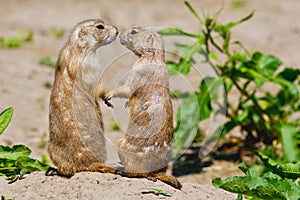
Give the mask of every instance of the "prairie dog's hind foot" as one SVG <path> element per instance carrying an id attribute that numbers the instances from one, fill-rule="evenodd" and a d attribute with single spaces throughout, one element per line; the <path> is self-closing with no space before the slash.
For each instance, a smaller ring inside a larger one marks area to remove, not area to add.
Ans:
<path id="1" fill-rule="evenodd" d="M 155 173 L 156 174 L 142 173 L 135 173 L 125 172 L 124 169 L 118 169 L 116 170 L 116 174 L 117 174 L 124 177 L 133 178 L 146 178 L 151 181 L 155 182 L 158 180 L 167 184 L 175 188 L 180 190 L 182 188 L 182 184 L 178 181 L 176 177 L 167 175 L 161 172 Z"/>
<path id="2" fill-rule="evenodd" d="M 153 175 L 154 178 L 159 180 L 175 188 L 180 190 L 182 188 L 182 184 L 178 181 L 176 177 L 172 176 L 166 175 L 163 173 L 158 173 Z"/>
<path id="3" fill-rule="evenodd" d="M 95 162 L 88 166 L 87 171 L 94 172 L 107 173 L 111 173 L 116 174 L 117 170 L 118 169 L 109 166 L 103 163 L 99 162 Z"/>
<path id="4" fill-rule="evenodd" d="M 54 176 L 59 175 L 58 170 L 56 168 L 50 167 L 49 167 L 47 171 L 45 173 L 46 176 Z"/>
<path id="5" fill-rule="evenodd" d="M 113 106 L 111 102 L 109 100 L 111 99 L 108 99 L 102 98 L 103 102 L 107 105 L 106 106 L 113 108 Z"/>

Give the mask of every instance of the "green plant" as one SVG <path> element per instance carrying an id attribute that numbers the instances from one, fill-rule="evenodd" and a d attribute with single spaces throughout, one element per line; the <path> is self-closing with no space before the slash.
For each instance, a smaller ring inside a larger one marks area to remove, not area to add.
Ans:
<path id="1" fill-rule="evenodd" d="M 239 164 L 238 168 L 245 173 L 245 176 L 235 176 L 224 179 L 216 178 L 212 180 L 212 184 L 216 187 L 221 188 L 228 191 L 239 194 L 238 199 L 242 199 L 242 194 L 252 199 L 257 199 L 296 200 L 300 200 L 300 187 L 293 181 L 300 177 L 300 163 L 296 164 L 290 163 L 284 164 L 280 164 L 276 163 L 265 156 L 266 155 L 261 154 L 260 156 L 264 157 L 264 162 L 266 162 L 267 166 L 273 166 L 271 167 L 267 167 L 265 171 L 261 174 L 260 174 L 254 170 L 249 169 L 244 163 Z"/>
<path id="2" fill-rule="evenodd" d="M 26 33 L 22 30 L 17 30 L 16 32 L 16 36 L 10 37 L 0 36 L 0 48 L 16 48 L 21 46 L 22 44 L 27 43 L 33 41 L 34 35 L 35 34 L 31 31 L 30 31 L 27 33 Z"/>
<path id="3" fill-rule="evenodd" d="M 170 192 L 159 189 L 153 188 L 143 188 L 144 191 L 142 192 L 143 194 L 152 193 L 158 196 L 161 195 L 171 197 L 172 195 Z"/>
<path id="4" fill-rule="evenodd" d="M 2 195 L 1 198 L 1 200 L 14 200 L 14 198 L 6 198 L 6 197 Z"/>
<path id="5" fill-rule="evenodd" d="M 231 1 L 233 2 L 231 3 L 233 8 L 240 9 L 240 8 L 244 8 L 246 6 L 247 2 L 244 0 L 233 0 L 235 1 Z"/>
<path id="6" fill-rule="evenodd" d="M 52 89 L 53 85 L 52 82 L 48 81 L 45 81 L 44 86 L 48 89 Z"/>
<path id="7" fill-rule="evenodd" d="M 266 172 L 270 171 L 274 173 L 275 173 L 283 178 L 295 179 L 300 178 L 300 162 L 296 163 L 286 163 L 278 162 L 269 157 L 261 152 L 255 151 L 255 154 L 262 160 L 264 168 L 264 171 L 262 172 Z"/>
<path id="8" fill-rule="evenodd" d="M 120 126 L 116 120 L 114 120 L 110 125 L 110 129 L 113 130 L 120 130 Z"/>
<path id="9" fill-rule="evenodd" d="M 52 29 L 51 30 L 51 36 L 55 39 L 59 39 L 63 37 L 65 35 L 66 31 L 66 30 L 61 28 L 61 29 L 54 28 Z"/>
<path id="10" fill-rule="evenodd" d="M 42 154 L 41 157 L 41 163 L 48 165 L 49 165 L 50 161 L 49 163 L 49 155 L 47 154 Z"/>
<path id="11" fill-rule="evenodd" d="M 17 180 L 22 178 L 25 174 L 30 173 L 36 171 L 46 171 L 49 167 L 48 165 L 44 164 L 37 160 L 29 157 L 31 152 L 29 148 L 23 145 L 15 145 L 11 147 L 0 145 L 0 176 L 7 176 L 7 180 L 11 183 Z M 11 120 L 13 113 L 13 108 L 9 108 L 5 110 L 0 114 L 0 134 L 2 134 L 5 129 L 8 125 Z"/>
<path id="12" fill-rule="evenodd" d="M 37 144 L 39 148 L 44 148 L 49 140 L 47 132 L 45 131 L 38 142 L 38 144 Z"/>
<path id="13" fill-rule="evenodd" d="M 0 134 L 2 134 L 5 129 L 6 129 L 10 122 L 13 114 L 13 108 L 9 107 L 11 108 L 8 108 L 1 112 L 0 117 Z"/>
<path id="14" fill-rule="evenodd" d="M 56 60 L 55 62 L 52 58 L 48 57 L 47 57 L 40 59 L 39 64 L 42 65 L 47 66 L 51 68 L 55 68 L 56 64 Z"/>
<path id="15" fill-rule="evenodd" d="M 261 142 L 272 147 L 273 141 L 278 141 L 282 144 L 283 150 L 283 159 L 290 162 L 296 161 L 300 159 L 300 155 L 298 147 L 300 136 L 300 129 L 299 131 L 300 120 L 294 117 L 300 111 L 299 88 L 300 69 L 282 68 L 281 66 L 282 62 L 274 56 L 255 51 L 251 53 L 244 46 L 240 41 L 233 41 L 231 37 L 231 29 L 240 24 L 250 19 L 254 15 L 252 13 L 237 21 L 223 24 L 218 21 L 220 11 L 212 16 L 201 17 L 187 1 L 186 5 L 199 22 L 201 30 L 199 33 L 189 33 L 179 28 L 167 28 L 158 32 L 163 35 L 173 35 L 192 38 L 194 42 L 193 44 L 176 44 L 176 52 L 181 55 L 177 61 L 167 61 L 170 75 L 185 74 L 190 73 L 190 68 L 195 64 L 206 63 L 216 70 L 220 77 L 220 79 L 209 77 L 204 78 L 199 85 L 199 91 L 189 93 L 187 97 L 183 98 L 183 102 L 177 112 L 177 124 L 174 135 L 176 154 L 189 143 L 188 140 L 192 140 L 197 131 L 199 122 L 209 117 L 214 112 L 219 112 L 213 109 L 212 104 L 218 97 L 218 89 L 223 86 L 226 94 L 225 96 L 226 102 L 225 106 L 220 105 L 218 109 L 225 111 L 227 122 L 219 127 L 214 136 L 209 139 L 207 143 L 213 142 L 229 133 L 234 128 L 238 127 L 246 137 L 243 148 L 255 149 L 255 144 Z M 235 93 L 238 103 L 230 102 L 228 98 Z M 197 60 L 193 57 L 201 55 L 202 60 Z M 266 90 L 267 83 L 272 89 Z"/>

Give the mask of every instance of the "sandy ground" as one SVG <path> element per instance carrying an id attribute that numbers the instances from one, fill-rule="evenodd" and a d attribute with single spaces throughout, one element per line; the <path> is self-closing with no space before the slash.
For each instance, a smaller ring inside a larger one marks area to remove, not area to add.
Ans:
<path id="1" fill-rule="evenodd" d="M 48 109 L 50 90 L 44 86 L 45 82 L 53 82 L 54 69 L 39 65 L 39 60 L 47 56 L 56 59 L 59 51 L 66 39 L 67 35 L 60 39 L 53 38 L 51 33 L 56 29 L 63 29 L 68 32 L 75 24 L 84 19 L 91 18 L 102 18 L 117 26 L 121 30 L 136 25 L 159 28 L 168 27 L 179 27 L 191 32 L 200 31 L 196 21 L 181 1 L 167 0 L 163 1 L 131 0 L 127 1 L 115 0 L 110 1 L 98 0 L 67 0 L 63 1 L 55 0 L 40 1 L 36 0 L 12 0 L 8 1 L 0 0 L 0 35 L 7 36 L 14 35 L 16 29 L 34 32 L 34 41 L 16 49 L 0 49 L 0 110 L 12 106 L 15 110 L 12 122 L 4 134 L 0 136 L 0 144 L 9 145 L 21 143 L 30 147 L 34 158 L 40 159 L 42 154 L 46 154 L 46 147 L 38 147 L 38 143 L 48 136 Z M 66 179 L 55 177 L 46 177 L 41 173 L 35 173 L 27 176 L 22 180 L 10 185 L 1 177 L 0 182 L 0 195 L 22 199 L 95 199 L 99 197 L 106 199 L 154 199 L 154 194 L 141 194 L 141 188 L 152 187 L 172 191 L 174 199 L 235 199 L 230 195 L 222 191 L 201 184 L 210 184 L 212 178 L 219 176 L 224 177 L 235 174 L 240 174 L 236 170 L 236 164 L 217 161 L 211 166 L 201 169 L 202 172 L 179 177 L 184 186 L 182 191 L 177 191 L 159 182 L 155 183 L 145 180 L 129 179 L 107 174 L 81 173 L 70 179 Z M 281 59 L 286 66 L 299 67 L 300 21 L 300 0 L 294 0 L 281 1 L 277 0 L 257 0 L 247 1 L 243 7 L 235 7 L 232 0 L 224 1 L 224 10 L 221 15 L 220 20 L 224 22 L 239 19 L 254 10 L 254 18 L 233 30 L 233 37 L 242 41 L 248 48 L 275 55 Z M 107 68 L 106 75 L 108 88 L 113 86 L 115 81 L 131 66 L 132 58 L 129 54 L 125 57 L 120 56 L 129 51 L 116 42 L 100 50 L 99 57 L 101 64 Z M 109 127 L 115 117 L 121 124 L 127 124 L 122 115 L 116 113 L 107 108 L 103 108 L 106 132 L 108 137 L 112 139 L 108 140 L 109 157 L 108 162 L 117 162 L 118 160 L 115 148 L 116 140 L 122 136 L 121 131 L 112 131 Z M 194 0 L 190 3 L 198 10 L 202 10 L 206 13 L 212 13 L 218 10 L 222 4 L 221 0 L 206 0 L 200 1 Z M 164 199 L 168 198 L 160 196 L 156 199 Z"/>
<path id="2" fill-rule="evenodd" d="M 131 179 L 109 174 L 90 173 L 86 172 L 77 174 L 70 179 L 58 177 L 47 177 L 40 173 L 29 174 L 26 178 L 10 185 L 4 183 L 3 177 L 0 181 L 1 186 L 0 190 L 0 194 L 8 198 L 14 197 L 16 200 L 21 199 L 37 199 L 42 200 L 59 199 L 68 199 L 72 200 L 79 199 L 111 199 L 134 200 L 138 200 L 143 199 L 147 200 L 158 199 L 176 199 L 180 200 L 185 199 L 193 200 L 220 199 L 224 200 L 235 199 L 237 195 L 235 195 L 204 185 L 188 183 L 184 183 L 182 190 L 176 190 L 160 182 L 154 183 L 148 180 L 142 179 Z M 152 193 L 143 194 L 143 191 L 150 191 L 144 188 L 157 188 L 171 193 L 172 197 L 166 197 L 161 195 L 157 196 Z"/>

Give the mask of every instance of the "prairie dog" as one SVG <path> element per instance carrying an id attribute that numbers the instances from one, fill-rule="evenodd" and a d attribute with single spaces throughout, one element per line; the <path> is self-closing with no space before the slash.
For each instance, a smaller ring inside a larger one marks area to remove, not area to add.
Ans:
<path id="1" fill-rule="evenodd" d="M 114 97 L 129 98 L 128 108 L 129 106 L 130 119 L 127 131 L 125 137 L 120 140 L 118 144 L 118 152 L 121 162 L 125 169 L 124 174 L 129 177 L 144 177 L 158 179 L 178 189 L 182 187 L 179 181 L 174 176 L 168 176 L 164 174 L 171 157 L 171 144 L 173 136 L 173 112 L 171 99 L 169 93 L 169 80 L 168 71 L 164 59 L 164 51 L 163 40 L 157 33 L 142 27 L 135 27 L 121 33 L 120 38 L 120 42 L 140 58 L 134 65 L 125 84 L 110 91 L 104 95 L 104 100 L 107 101 Z"/>
<path id="2" fill-rule="evenodd" d="M 100 20 L 97 19 L 93 20 L 86 20 L 79 23 L 73 28 L 65 45 L 60 51 L 55 71 L 55 77 L 50 99 L 49 120 L 50 139 L 48 145 L 48 151 L 51 159 L 57 167 L 57 174 L 65 176 L 71 176 L 80 171 L 92 171 L 114 173 L 115 169 L 104 164 L 106 157 L 104 131 L 100 107 L 98 101 L 104 93 L 104 87 L 99 83 L 100 69 L 96 54 L 97 49 L 110 43 L 116 39 L 118 32 L 117 28 Z"/>

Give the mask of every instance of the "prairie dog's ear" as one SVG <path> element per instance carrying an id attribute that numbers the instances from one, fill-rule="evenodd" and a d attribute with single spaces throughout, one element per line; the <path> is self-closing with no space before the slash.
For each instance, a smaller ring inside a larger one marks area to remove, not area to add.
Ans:
<path id="1" fill-rule="evenodd" d="M 146 42 L 151 43 L 152 43 L 153 39 L 153 35 L 149 35 L 146 39 Z"/>
<path id="2" fill-rule="evenodd" d="M 87 30 L 86 32 L 85 28 L 81 27 L 83 28 L 80 28 L 80 29 L 77 36 L 79 37 L 77 38 L 80 38 L 86 35 L 87 34 Z"/>

